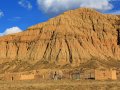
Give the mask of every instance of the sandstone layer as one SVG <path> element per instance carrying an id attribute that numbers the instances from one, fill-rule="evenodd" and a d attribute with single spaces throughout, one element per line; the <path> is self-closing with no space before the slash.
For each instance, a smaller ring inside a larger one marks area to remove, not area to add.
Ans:
<path id="1" fill-rule="evenodd" d="M 120 61 L 120 48 L 118 44 L 117 46 L 117 30 L 119 27 L 120 21 L 120 17 L 116 15 L 108 15 L 102 14 L 92 9 L 83 8 L 79 8 L 81 9 L 71 10 L 66 12 L 56 17 L 51 19 L 46 22 L 35 25 L 20 33 L 0 37 L 0 66 L 1 72 L 8 71 L 26 70 L 29 69 L 50 68 L 73 67 L 81 66 L 89 61 L 95 61 L 95 63 L 99 62 L 104 63 L 109 62 L 111 65 Z"/>

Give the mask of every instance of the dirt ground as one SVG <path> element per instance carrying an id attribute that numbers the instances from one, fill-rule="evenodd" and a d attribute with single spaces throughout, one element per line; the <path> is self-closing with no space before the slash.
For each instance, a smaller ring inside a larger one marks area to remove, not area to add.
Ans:
<path id="1" fill-rule="evenodd" d="M 55 81 L 51 80 L 47 81 L 35 80 L 31 80 L 33 81 L 0 81 L 0 90 L 120 90 L 120 81 L 102 81 L 86 80 L 59 80 Z"/>

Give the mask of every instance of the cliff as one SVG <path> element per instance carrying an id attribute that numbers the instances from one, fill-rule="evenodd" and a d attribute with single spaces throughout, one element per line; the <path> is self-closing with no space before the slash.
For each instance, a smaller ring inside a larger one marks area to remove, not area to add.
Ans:
<path id="1" fill-rule="evenodd" d="M 81 9 L 71 10 L 66 12 L 56 17 L 51 19 L 46 22 L 35 25 L 20 33 L 0 37 L 0 65 L 0 72 L 9 71 L 27 70 L 29 69 L 50 68 L 74 67 L 81 66 L 89 61 L 96 60 L 94 61 L 104 63 L 109 62 L 110 64 L 111 65 L 116 66 L 115 64 L 113 65 L 113 63 L 115 63 L 119 62 L 120 58 L 120 48 L 117 44 L 117 30 L 119 26 L 120 22 L 120 20 L 119 16 L 113 15 L 108 15 L 102 14 L 92 9 L 83 8 L 79 8 Z"/>

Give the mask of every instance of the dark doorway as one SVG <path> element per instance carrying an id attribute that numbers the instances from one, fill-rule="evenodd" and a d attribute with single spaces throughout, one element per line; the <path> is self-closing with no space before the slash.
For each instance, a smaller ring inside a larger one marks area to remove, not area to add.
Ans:
<path id="1" fill-rule="evenodd" d="M 120 45 L 120 29 L 117 29 L 118 36 L 117 37 L 117 45 Z"/>
<path id="2" fill-rule="evenodd" d="M 58 80 L 57 72 L 55 70 L 54 76 L 54 80 Z"/>
<path id="3" fill-rule="evenodd" d="M 94 81 L 95 77 L 94 73 L 90 72 L 88 80 L 89 79 L 93 79 Z"/>
<path id="4" fill-rule="evenodd" d="M 12 77 L 12 82 L 14 79 L 12 75 Z"/>

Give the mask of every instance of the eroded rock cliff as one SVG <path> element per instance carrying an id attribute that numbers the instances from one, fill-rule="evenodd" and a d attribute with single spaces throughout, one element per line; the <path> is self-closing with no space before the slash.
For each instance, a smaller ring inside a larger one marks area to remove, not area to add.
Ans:
<path id="1" fill-rule="evenodd" d="M 95 58 L 101 61 L 108 60 L 108 58 L 111 58 L 115 62 L 120 60 L 120 48 L 117 44 L 117 27 L 118 29 L 120 23 L 120 19 L 119 16 L 113 15 L 105 15 L 98 12 L 92 9 L 91 9 L 82 8 L 74 10 L 68 11 L 56 17 L 51 19 L 46 22 L 35 25 L 29 28 L 25 31 L 21 33 L 6 36 L 0 37 L 0 61 L 1 65 L 0 66 L 2 70 L 2 71 L 9 70 L 21 70 L 37 68 L 48 68 L 56 66 L 57 67 L 65 66 L 69 65 L 73 67 L 82 65 L 82 63 L 86 63 L 89 60 L 91 60 Z"/>

